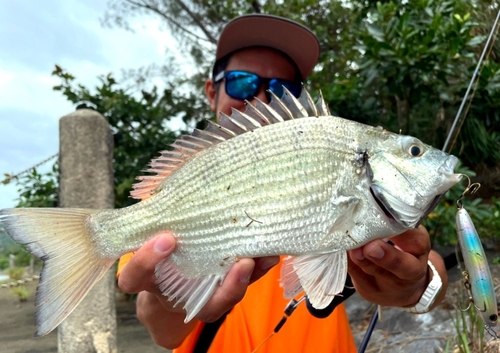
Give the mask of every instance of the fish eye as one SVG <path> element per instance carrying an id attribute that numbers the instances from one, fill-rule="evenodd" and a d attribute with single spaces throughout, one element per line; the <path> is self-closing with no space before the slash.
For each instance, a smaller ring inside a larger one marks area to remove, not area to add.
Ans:
<path id="1" fill-rule="evenodd" d="M 411 156 L 416 157 L 420 156 L 423 152 L 421 147 L 415 144 L 410 146 L 409 151 L 408 151 Z"/>
<path id="2" fill-rule="evenodd" d="M 409 136 L 402 136 L 401 140 L 401 144 L 402 152 L 407 154 L 412 157 L 419 157 L 423 155 L 425 153 L 426 149 L 426 145 L 419 140 L 419 139 Z"/>

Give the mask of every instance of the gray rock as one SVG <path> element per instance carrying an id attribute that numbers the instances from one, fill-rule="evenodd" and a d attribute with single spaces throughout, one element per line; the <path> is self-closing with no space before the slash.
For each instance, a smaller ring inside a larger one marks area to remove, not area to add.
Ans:
<path id="1" fill-rule="evenodd" d="M 382 307 L 382 318 L 377 322 L 365 352 L 374 352 L 395 353 L 406 352 L 425 353 L 444 352 L 446 345 L 450 344 L 450 352 L 454 352 L 455 340 L 457 333 L 455 322 L 456 315 L 460 313 L 457 308 L 465 306 L 466 298 L 460 271 L 455 267 L 449 271 L 450 282 L 445 300 L 439 306 L 429 313 L 417 315 L 406 312 L 399 308 L 389 307 Z M 345 301 L 345 305 L 357 346 L 360 347 L 372 317 L 377 307 L 361 298 L 356 292 L 352 297 Z M 500 352 L 500 340 L 489 342 L 490 347 L 484 352 Z M 497 283 L 500 276 L 500 266 L 491 265 L 492 277 Z M 470 314 L 464 314 L 469 320 Z"/>

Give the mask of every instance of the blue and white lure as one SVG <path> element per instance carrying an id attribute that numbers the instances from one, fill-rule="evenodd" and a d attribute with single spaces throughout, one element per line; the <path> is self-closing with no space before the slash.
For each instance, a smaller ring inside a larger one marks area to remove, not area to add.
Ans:
<path id="1" fill-rule="evenodd" d="M 473 194 L 479 189 L 480 184 L 476 183 L 470 184 L 469 180 L 469 185 L 465 190 L 457 201 L 457 205 L 458 211 L 456 217 L 456 224 L 457 234 L 464 262 L 465 269 L 462 274 L 465 280 L 465 286 L 469 294 L 469 304 L 467 308 L 461 310 L 466 311 L 473 305 L 478 311 L 485 325 L 485 330 L 495 338 L 500 338 L 500 336 L 494 328 L 498 325 L 498 311 L 495 291 L 491 274 L 486 256 L 477 232 L 473 223 L 467 211 L 463 208 L 462 199 L 466 194 Z"/>

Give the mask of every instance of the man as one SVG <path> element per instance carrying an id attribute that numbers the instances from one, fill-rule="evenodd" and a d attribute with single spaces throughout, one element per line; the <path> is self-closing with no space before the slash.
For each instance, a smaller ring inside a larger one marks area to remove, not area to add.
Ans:
<path id="1" fill-rule="evenodd" d="M 282 317 L 286 302 L 277 282 L 279 275 L 278 257 L 242 259 L 234 265 L 221 285 L 210 300 L 191 322 L 184 324 L 185 313 L 163 297 L 155 284 L 154 270 L 157 263 L 171 254 L 175 247 L 175 240 L 171 233 L 161 233 L 138 250 L 121 272 L 118 285 L 127 293 L 139 293 L 137 301 L 137 315 L 158 345 L 168 348 L 178 348 L 175 352 L 192 352 L 207 322 L 215 321 L 229 311 L 210 346 L 210 352 L 251 352 L 270 335 Z M 246 15 L 233 20 L 225 27 L 220 36 L 212 78 L 206 82 L 205 90 L 211 109 L 217 113 L 231 114 L 231 108 L 245 110 L 244 98 L 251 101 L 254 96 L 265 102 L 270 101 L 266 89 L 271 89 L 279 96 L 283 84 L 296 94 L 300 94 L 300 85 L 312 71 L 319 57 L 319 44 L 317 38 L 306 28 L 294 22 L 273 16 L 259 15 Z M 366 299 L 379 305 L 407 307 L 414 312 L 428 311 L 443 299 L 446 290 L 447 278 L 444 263 L 438 254 L 430 250 L 429 234 L 421 227 L 392 238 L 394 246 L 382 240 L 376 240 L 349 252 L 349 272 L 357 292 Z M 307 312 L 305 305 L 301 304 L 276 336 L 264 344 L 258 352 L 306 352 L 356 352 L 355 346 L 344 309 L 341 304 L 327 319 L 316 319 Z M 429 284 L 432 278 L 435 283 L 440 276 L 443 283 L 441 293 Z M 427 260 L 438 270 L 433 271 Z"/>

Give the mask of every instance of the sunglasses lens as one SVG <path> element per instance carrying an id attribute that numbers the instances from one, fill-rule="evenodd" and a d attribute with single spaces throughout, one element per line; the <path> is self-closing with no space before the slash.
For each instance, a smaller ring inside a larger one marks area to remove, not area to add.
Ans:
<path id="1" fill-rule="evenodd" d="M 283 86 L 287 88 L 292 94 L 294 96 L 298 98 L 299 97 L 301 93 L 302 85 L 299 83 L 291 81 L 280 79 L 272 79 L 269 83 L 269 88 L 276 96 L 280 98 L 282 97 L 284 93 Z"/>
<path id="2" fill-rule="evenodd" d="M 252 99 L 257 93 L 259 89 L 260 83 L 259 77 L 256 75 L 248 72 L 236 71 L 232 71 L 227 74 L 225 81 L 225 86 L 226 92 L 230 97 L 241 100 Z"/>

